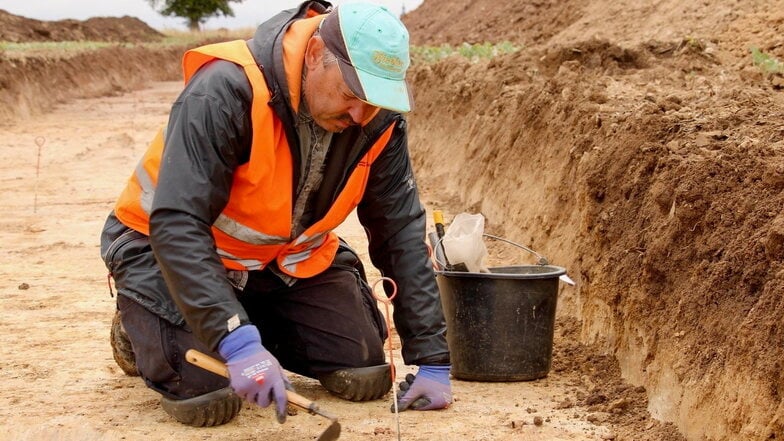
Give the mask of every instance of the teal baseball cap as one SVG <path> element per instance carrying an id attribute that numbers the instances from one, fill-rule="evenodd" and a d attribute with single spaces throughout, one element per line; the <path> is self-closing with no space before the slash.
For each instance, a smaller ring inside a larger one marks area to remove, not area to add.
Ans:
<path id="1" fill-rule="evenodd" d="M 375 106 L 399 112 L 409 112 L 412 108 L 413 100 L 405 76 L 410 63 L 409 52 L 409 34 L 403 23 L 385 7 L 369 3 L 347 3 L 338 6 L 326 16 L 320 25 L 319 34 L 327 47 L 336 57 L 344 80 L 353 93 L 361 100 Z"/>

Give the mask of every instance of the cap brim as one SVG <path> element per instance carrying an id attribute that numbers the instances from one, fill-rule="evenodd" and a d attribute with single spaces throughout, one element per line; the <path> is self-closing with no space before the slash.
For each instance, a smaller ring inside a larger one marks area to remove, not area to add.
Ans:
<path id="1" fill-rule="evenodd" d="M 405 80 L 395 80 L 376 76 L 355 68 L 350 64 L 338 57 L 338 64 L 345 82 L 354 94 L 360 99 L 374 106 L 402 113 L 411 112 L 413 105 L 413 101 L 410 88 Z"/>

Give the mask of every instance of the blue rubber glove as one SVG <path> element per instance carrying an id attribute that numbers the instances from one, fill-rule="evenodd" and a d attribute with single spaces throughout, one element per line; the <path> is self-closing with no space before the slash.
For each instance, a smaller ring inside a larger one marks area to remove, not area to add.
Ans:
<path id="1" fill-rule="evenodd" d="M 291 385 L 282 370 L 276 358 L 262 346 L 260 334 L 255 325 L 243 325 L 227 335 L 219 344 L 219 352 L 225 360 L 229 373 L 231 387 L 239 397 L 263 407 L 269 406 L 273 400 L 276 404 L 276 415 L 279 423 L 285 422 L 286 415 L 287 397 L 286 391 Z"/>
<path id="2" fill-rule="evenodd" d="M 401 393 L 398 398 L 398 411 L 404 411 L 408 409 L 417 410 L 428 410 L 443 409 L 448 407 L 453 401 L 449 376 L 451 366 L 448 365 L 444 366 L 421 365 L 416 375 L 408 374 L 404 382 L 400 384 Z"/>

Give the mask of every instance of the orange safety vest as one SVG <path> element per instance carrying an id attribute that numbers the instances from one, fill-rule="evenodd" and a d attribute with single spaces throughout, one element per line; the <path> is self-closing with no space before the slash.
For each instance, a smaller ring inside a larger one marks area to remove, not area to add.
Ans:
<path id="1" fill-rule="evenodd" d="M 226 268 L 237 270 L 260 270 L 274 260 L 283 272 L 297 278 L 311 277 L 325 270 L 332 263 L 338 247 L 338 237 L 332 230 L 341 224 L 361 201 L 367 184 L 371 165 L 381 152 L 391 137 L 394 124 L 387 128 L 352 171 L 345 186 L 323 218 L 317 221 L 296 238 L 291 238 L 293 170 L 292 158 L 282 122 L 267 104 L 270 100 L 270 93 L 263 76 L 245 41 L 236 41 L 214 44 L 188 51 L 183 58 L 184 77 L 186 83 L 201 66 L 215 59 L 228 60 L 243 67 L 253 90 L 251 113 L 253 131 L 250 160 L 235 170 L 228 203 L 212 227 L 218 253 Z M 149 218 L 164 146 L 164 133 L 160 130 L 140 162 L 115 206 L 115 215 L 126 225 L 149 236 Z"/>

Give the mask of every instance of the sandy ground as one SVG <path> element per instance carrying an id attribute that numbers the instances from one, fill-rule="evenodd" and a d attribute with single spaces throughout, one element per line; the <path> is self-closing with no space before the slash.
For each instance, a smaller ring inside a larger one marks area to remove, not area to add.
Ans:
<path id="1" fill-rule="evenodd" d="M 315 439 L 327 425 L 323 419 L 300 412 L 281 426 L 274 422 L 271 410 L 246 406 L 238 418 L 227 426 L 200 430 L 180 425 L 159 409 L 157 394 L 146 388 L 140 379 L 125 376 L 112 359 L 108 336 L 114 304 L 99 255 L 98 237 L 104 218 L 156 127 L 164 122 L 169 105 L 180 88 L 179 82 L 154 83 L 151 88 L 115 97 L 81 100 L 60 106 L 47 114 L 0 129 L 0 177 L 3 189 L 0 204 L 5 213 L 0 231 L 3 245 L 0 292 L 0 369 L 4 387 L 0 391 L 0 440 L 75 440 L 110 439 L 247 440 L 271 437 L 283 440 Z M 448 410 L 436 412 L 407 412 L 400 415 L 398 435 L 395 415 L 389 412 L 391 393 L 383 400 L 362 404 L 348 403 L 332 397 L 314 381 L 294 376 L 296 390 L 338 415 L 344 431 L 341 439 L 474 440 L 538 439 L 545 440 L 580 440 L 613 439 L 612 429 L 601 425 L 604 417 L 570 406 L 569 396 L 589 392 L 571 369 L 558 368 L 560 361 L 555 358 L 553 370 L 547 379 L 530 382 L 504 383 L 453 382 L 456 403 Z M 341 228 L 341 234 L 362 251 L 362 230 L 353 218 Z M 399 352 L 394 353 L 399 378 L 414 369 L 400 365 Z M 379 276 L 371 273 L 371 282 Z"/>

